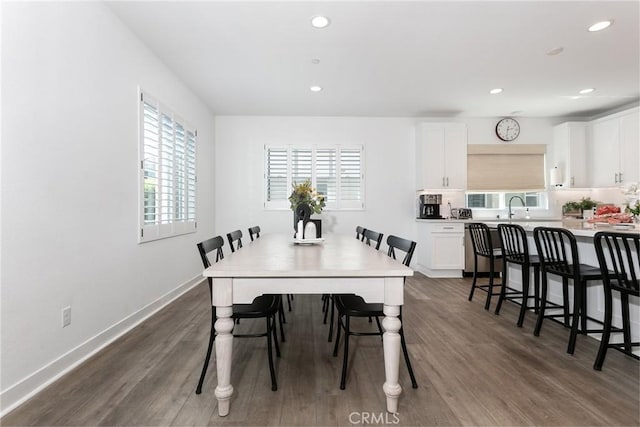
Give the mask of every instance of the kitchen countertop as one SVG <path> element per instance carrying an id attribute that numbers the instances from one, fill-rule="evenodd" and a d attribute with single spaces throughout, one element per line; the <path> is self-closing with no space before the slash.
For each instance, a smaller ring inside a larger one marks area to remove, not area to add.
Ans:
<path id="1" fill-rule="evenodd" d="M 561 227 L 569 230 L 577 237 L 593 237 L 599 231 L 612 231 L 621 232 L 640 233 L 640 224 L 635 224 L 633 228 L 619 229 L 608 224 L 593 224 L 579 220 L 567 219 L 551 219 L 514 219 L 511 222 L 520 225 L 528 232 L 532 232 L 535 227 Z M 509 221 L 505 219 L 438 219 L 434 220 L 426 219 L 416 219 L 416 222 L 445 223 L 466 223 L 479 222 L 486 223 L 489 227 L 494 228 L 499 224 L 507 224 Z"/>

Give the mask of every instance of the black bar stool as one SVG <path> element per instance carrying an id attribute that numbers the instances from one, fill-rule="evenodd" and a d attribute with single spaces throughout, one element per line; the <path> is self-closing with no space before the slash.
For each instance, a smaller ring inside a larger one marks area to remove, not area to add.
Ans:
<path id="1" fill-rule="evenodd" d="M 601 340 L 599 350 L 593 368 L 601 371 L 608 348 L 614 348 L 638 360 L 638 356 L 632 353 L 632 347 L 640 346 L 640 342 L 631 342 L 629 306 L 629 295 L 640 297 L 639 287 L 640 267 L 640 233 L 597 232 L 594 237 L 594 243 L 603 279 L 604 295 L 605 299 L 604 330 Z M 622 321 L 622 329 L 612 327 L 612 302 L 614 290 L 620 293 Z M 609 343 L 611 332 L 623 332 L 623 343 Z"/>
<path id="2" fill-rule="evenodd" d="M 540 260 L 537 255 L 530 255 L 527 241 L 526 232 L 522 226 L 515 224 L 498 224 L 498 233 L 500 237 L 503 261 L 502 276 L 502 284 L 499 299 L 494 313 L 498 316 L 504 300 L 514 301 L 515 300 L 521 300 L 521 306 L 517 326 L 522 327 L 527 308 L 531 308 L 528 304 L 529 299 L 534 299 L 534 307 L 535 313 L 538 313 L 539 305 L 539 292 Z M 521 266 L 522 274 L 522 290 L 513 289 L 508 286 L 508 263 L 516 264 Z M 530 273 L 530 267 L 533 267 L 534 275 L 534 296 L 529 295 Z"/>
<path id="3" fill-rule="evenodd" d="M 474 256 L 474 266 L 472 287 L 468 299 L 471 302 L 476 287 L 488 293 L 485 305 L 485 310 L 489 309 L 492 298 L 494 294 L 494 284 L 495 264 L 496 260 L 502 259 L 501 249 L 494 249 L 489 227 L 483 223 L 469 223 L 468 228 L 473 246 Z M 490 272 L 488 285 L 477 285 L 478 271 L 478 257 L 484 257 L 489 259 L 489 264 Z M 502 280 L 504 281 L 504 276 Z"/>
<path id="4" fill-rule="evenodd" d="M 602 333 L 602 329 L 587 329 L 587 319 L 602 324 L 599 320 L 589 317 L 586 310 L 587 281 L 600 281 L 603 277 L 600 268 L 580 263 L 575 236 L 569 231 L 563 228 L 543 227 L 535 227 L 534 232 L 534 239 L 541 262 L 542 280 L 542 287 L 540 299 L 540 308 L 534 332 L 534 336 L 539 336 L 544 318 L 564 317 L 564 326 L 569 326 L 569 317 L 572 316 L 570 337 L 567 352 L 573 355 L 575 348 L 576 338 L 579 331 L 580 322 L 580 334 L 595 333 Z M 545 315 L 548 290 L 548 278 L 550 274 L 562 277 L 563 288 L 563 313 L 559 315 Z M 569 314 L 568 293 L 569 278 L 573 283 L 573 313 Z"/>

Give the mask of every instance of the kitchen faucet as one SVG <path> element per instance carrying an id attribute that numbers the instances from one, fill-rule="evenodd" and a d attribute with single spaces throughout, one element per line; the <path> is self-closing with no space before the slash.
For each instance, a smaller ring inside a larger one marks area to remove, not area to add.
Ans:
<path id="1" fill-rule="evenodd" d="M 513 199 L 517 198 L 518 199 L 521 201 L 523 207 L 527 206 L 526 205 L 525 201 L 522 198 L 522 197 L 515 195 L 510 198 L 508 204 L 508 212 L 509 224 L 511 221 L 511 219 L 514 214 L 513 214 L 511 206 Z"/>

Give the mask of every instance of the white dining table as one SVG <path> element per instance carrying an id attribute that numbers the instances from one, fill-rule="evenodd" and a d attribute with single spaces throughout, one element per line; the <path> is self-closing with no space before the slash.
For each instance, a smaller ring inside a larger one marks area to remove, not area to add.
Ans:
<path id="1" fill-rule="evenodd" d="M 217 377 L 218 382 L 215 392 L 220 416 L 228 415 L 230 408 L 230 402 L 234 389 L 230 382 L 232 365 L 233 335 L 232 304 L 250 303 L 258 296 L 264 294 L 328 294 L 351 293 L 359 295 L 371 303 L 383 303 L 385 317 L 382 321 L 385 380 L 382 389 L 386 396 L 387 412 L 396 413 L 398 408 L 398 400 L 402 390 L 398 378 L 401 345 L 399 332 L 401 325 L 399 317 L 403 299 L 405 277 L 413 275 L 413 271 L 400 262 L 389 257 L 382 250 L 378 251 L 351 236 L 335 234 L 327 235 L 322 243 L 307 245 L 294 244 L 292 235 L 266 234 L 233 253 L 225 253 L 225 258 L 203 271 L 203 276 L 213 278 L 212 305 L 216 307 L 215 329 L 217 334 L 215 342 Z"/>

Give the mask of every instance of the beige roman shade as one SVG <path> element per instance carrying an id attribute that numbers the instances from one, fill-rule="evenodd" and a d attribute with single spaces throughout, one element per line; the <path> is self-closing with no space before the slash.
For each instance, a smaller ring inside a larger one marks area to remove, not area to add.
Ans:
<path id="1" fill-rule="evenodd" d="M 545 186 L 545 155 L 546 145 L 539 144 L 505 145 L 494 144 L 488 145 L 481 145 L 469 144 L 467 148 L 467 187 L 469 191 L 480 191 L 543 190 Z"/>

